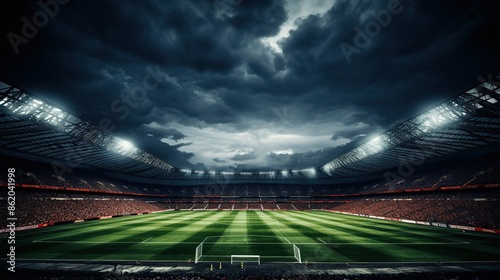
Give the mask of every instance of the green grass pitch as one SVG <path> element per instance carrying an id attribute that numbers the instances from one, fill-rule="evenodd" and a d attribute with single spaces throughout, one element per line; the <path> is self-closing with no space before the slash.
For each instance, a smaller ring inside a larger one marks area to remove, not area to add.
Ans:
<path id="1" fill-rule="evenodd" d="M 16 236 L 16 254 L 18 259 L 72 259 L 95 260 L 134 260 L 195 261 L 195 248 L 203 242 L 203 254 L 199 261 L 229 261 L 232 254 L 260 255 L 262 262 L 295 262 L 292 246 L 294 243 L 300 250 L 303 262 L 407 262 L 484 261 L 500 260 L 500 237 L 496 235 L 409 224 L 317 211 L 173 211 L 168 212 L 85 222 L 18 232 Z"/>

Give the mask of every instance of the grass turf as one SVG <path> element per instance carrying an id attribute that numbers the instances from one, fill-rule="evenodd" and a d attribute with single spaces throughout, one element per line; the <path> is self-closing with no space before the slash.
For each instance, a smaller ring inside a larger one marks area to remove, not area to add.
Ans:
<path id="1" fill-rule="evenodd" d="M 292 243 L 300 249 L 303 262 L 407 262 L 486 261 L 500 261 L 500 237 L 496 235 L 410 224 L 316 211 L 175 211 L 154 214 L 108 219 L 31 230 L 16 233 L 16 254 L 18 259 L 74 259 L 97 260 L 159 260 L 194 261 L 196 247 L 203 243 L 203 255 L 199 261 L 229 261 L 232 254 L 261 255 L 261 262 L 295 262 Z"/>

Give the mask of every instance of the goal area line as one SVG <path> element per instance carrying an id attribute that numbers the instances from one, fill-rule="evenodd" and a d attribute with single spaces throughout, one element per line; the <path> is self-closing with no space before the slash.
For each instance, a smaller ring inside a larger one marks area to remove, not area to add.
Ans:
<path id="1" fill-rule="evenodd" d="M 281 256 L 263 255 L 258 255 L 261 259 L 270 258 L 280 258 L 287 259 L 285 258 L 294 259 L 294 256 Z M 214 257 L 221 258 L 229 258 L 233 255 L 204 255 L 201 257 L 206 258 Z"/>

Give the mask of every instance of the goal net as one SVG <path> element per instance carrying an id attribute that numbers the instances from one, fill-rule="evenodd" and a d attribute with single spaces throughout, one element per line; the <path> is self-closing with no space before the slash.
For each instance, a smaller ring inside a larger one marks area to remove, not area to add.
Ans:
<path id="1" fill-rule="evenodd" d="M 299 262 L 297 263 L 301 264 L 301 253 L 299 248 L 294 244 L 292 244 L 293 246 L 294 258 Z"/>
<path id="2" fill-rule="evenodd" d="M 239 263 L 243 262 L 246 263 L 251 262 L 255 262 L 259 264 L 260 266 L 260 255 L 231 255 L 231 264 L 235 263 Z"/>
<path id="3" fill-rule="evenodd" d="M 203 242 L 198 246 L 197 246 L 195 254 L 195 263 L 198 263 L 199 259 L 202 257 L 203 253 Z"/>
<path id="4" fill-rule="evenodd" d="M 300 249 L 294 244 L 290 242 L 285 238 L 280 239 L 275 237 L 271 238 L 268 236 L 238 236 L 209 236 L 197 245 L 192 246 L 196 248 L 195 253 L 194 263 L 210 261 L 252 262 L 260 264 L 261 260 L 265 262 L 295 262 L 302 263 Z"/>

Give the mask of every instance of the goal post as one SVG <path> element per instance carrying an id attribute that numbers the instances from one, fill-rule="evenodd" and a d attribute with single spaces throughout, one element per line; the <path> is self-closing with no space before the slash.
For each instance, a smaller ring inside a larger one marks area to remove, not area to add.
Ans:
<path id="1" fill-rule="evenodd" d="M 260 255 L 231 255 L 231 264 L 235 263 L 248 262 L 255 262 L 259 264 L 260 266 Z"/>
<path id="2" fill-rule="evenodd" d="M 256 263 L 261 264 L 261 257 L 266 262 L 284 261 L 289 262 L 302 263 L 301 250 L 295 243 L 292 243 L 285 238 L 281 239 L 270 239 L 269 236 L 253 236 L 251 242 L 246 241 L 247 236 L 209 236 L 199 243 L 190 248 L 196 247 L 195 254 L 193 262 L 196 264 L 209 261 L 231 261 L 231 263 Z M 287 240 L 288 243 L 284 243 L 283 240 Z"/>
<path id="3" fill-rule="evenodd" d="M 195 263 L 198 263 L 199 259 L 202 257 L 203 253 L 203 242 L 198 246 L 197 246 L 195 254 Z"/>
<path id="4" fill-rule="evenodd" d="M 297 260 L 300 265 L 301 263 L 301 253 L 299 248 L 294 244 L 292 244 L 293 248 L 294 258 Z"/>

